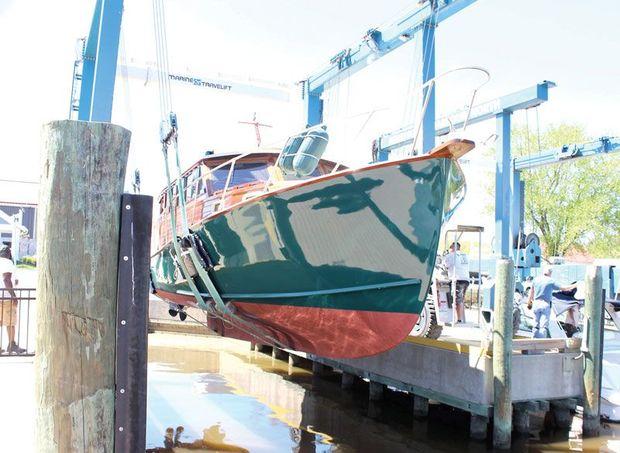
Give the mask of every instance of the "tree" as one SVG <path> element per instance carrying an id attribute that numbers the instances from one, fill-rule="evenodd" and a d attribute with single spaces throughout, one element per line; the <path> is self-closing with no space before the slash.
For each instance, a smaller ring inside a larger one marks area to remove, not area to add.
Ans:
<path id="1" fill-rule="evenodd" d="M 545 256 L 562 256 L 572 251 L 584 252 L 596 257 L 620 257 L 620 174 L 618 167 L 620 160 L 617 155 L 610 155 L 578 159 L 560 164 L 556 164 L 522 172 L 522 177 L 525 183 L 525 203 L 526 223 L 540 235 Z M 512 141 L 513 156 L 524 156 L 568 144 L 588 142 L 583 127 L 575 125 L 562 124 L 548 127 L 540 136 L 522 127 L 512 131 Z"/>

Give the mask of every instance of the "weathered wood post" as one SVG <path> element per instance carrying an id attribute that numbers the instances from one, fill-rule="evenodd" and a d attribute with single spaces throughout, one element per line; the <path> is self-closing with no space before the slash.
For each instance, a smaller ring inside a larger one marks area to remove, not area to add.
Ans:
<path id="1" fill-rule="evenodd" d="M 600 411 L 601 369 L 603 338 L 603 304 L 602 275 L 600 266 L 589 266 L 586 273 L 585 284 L 584 327 L 584 335 L 585 344 L 582 348 L 584 354 L 583 395 L 584 414 L 583 419 L 583 435 L 589 437 L 598 436 L 600 427 Z"/>
<path id="2" fill-rule="evenodd" d="M 511 370 L 513 323 L 514 272 L 512 259 L 501 259 L 497 260 L 496 269 L 495 298 L 493 332 L 493 365 L 494 387 L 493 424 L 493 446 L 501 449 L 509 449 L 511 442 L 512 420 L 511 377 Z"/>
<path id="3" fill-rule="evenodd" d="M 51 122 L 43 127 L 45 154 L 42 161 L 38 224 L 39 254 L 37 329 L 35 369 L 36 427 L 36 452 L 113 451 L 114 440 L 115 358 L 116 305 L 120 204 L 120 198 L 123 187 L 131 132 L 121 127 L 106 123 L 93 123 L 64 120 Z"/>

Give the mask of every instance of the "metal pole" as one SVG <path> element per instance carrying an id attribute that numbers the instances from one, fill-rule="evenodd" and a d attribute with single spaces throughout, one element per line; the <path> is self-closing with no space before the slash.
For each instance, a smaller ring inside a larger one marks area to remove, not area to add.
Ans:
<path id="1" fill-rule="evenodd" d="M 478 256 L 478 277 L 477 300 L 477 308 L 478 312 L 477 321 L 478 326 L 480 326 L 481 320 L 481 297 L 480 293 L 481 289 L 481 266 L 482 244 L 482 235 L 479 230 L 479 240 L 478 245 L 479 243 Z"/>
<path id="2" fill-rule="evenodd" d="M 456 293 L 457 295 L 456 286 L 457 281 L 456 278 L 456 250 L 457 236 L 457 232 L 455 229 L 454 236 L 454 240 L 452 245 L 454 250 L 453 255 L 453 273 L 451 281 L 452 303 L 453 325 L 457 324 L 458 318 L 458 309 L 456 303 Z"/>
<path id="3" fill-rule="evenodd" d="M 115 444 L 114 451 L 118 453 L 144 451 L 146 444 L 147 363 L 148 307 L 150 280 L 149 264 L 153 197 L 133 194 L 123 194 L 121 200 L 121 215 L 120 242 L 118 262 L 117 311 L 116 329 Z"/>
<path id="4" fill-rule="evenodd" d="M 424 91 L 423 99 L 425 99 L 427 103 L 423 110 L 423 134 L 422 153 L 427 153 L 435 147 L 435 120 L 436 116 L 435 99 L 435 84 L 431 83 Z M 422 33 L 422 47 L 424 50 L 422 54 L 422 85 L 435 78 L 435 30 L 436 24 L 432 21 L 428 21 L 424 26 Z"/>
<path id="5" fill-rule="evenodd" d="M 514 268 L 512 259 L 501 258 L 496 263 L 496 290 L 493 330 L 493 373 L 494 377 L 493 434 L 493 444 L 495 448 L 509 449 L 511 444 L 512 418 L 511 379 L 511 365 L 513 326 L 512 320 L 514 285 Z"/>
<path id="6" fill-rule="evenodd" d="M 584 332 L 585 345 L 582 349 L 584 356 L 583 391 L 583 404 L 584 408 L 583 423 L 583 436 L 593 437 L 598 435 L 600 426 L 600 405 L 601 377 L 601 361 L 603 341 L 603 305 L 602 274 L 600 266 L 588 266 L 586 274 L 585 283 Z"/>
<path id="7" fill-rule="evenodd" d="M 511 182 L 511 156 L 510 139 L 511 130 L 510 128 L 511 112 L 504 111 L 496 116 L 496 123 L 498 139 L 496 150 L 496 166 L 495 179 L 496 183 L 495 194 L 495 250 L 497 255 L 505 257 L 510 255 L 511 246 L 510 239 L 510 232 Z"/>

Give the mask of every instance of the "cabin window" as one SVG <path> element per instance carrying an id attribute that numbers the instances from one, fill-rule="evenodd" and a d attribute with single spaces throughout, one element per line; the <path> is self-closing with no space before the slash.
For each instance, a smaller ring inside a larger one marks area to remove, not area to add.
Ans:
<path id="1" fill-rule="evenodd" d="M 264 162 L 235 162 L 234 171 L 229 186 L 232 187 L 249 183 L 266 181 L 269 179 L 268 164 Z M 227 165 L 209 173 L 209 178 L 212 192 L 222 191 L 225 187 L 231 165 Z"/>
<path id="2" fill-rule="evenodd" d="M 208 179 L 210 188 L 210 192 L 213 193 L 224 189 L 230 168 L 230 164 L 220 168 L 213 171 L 209 171 L 208 175 Z"/>
<path id="3" fill-rule="evenodd" d="M 191 200 L 196 198 L 198 194 L 199 185 L 201 182 L 201 176 L 200 167 L 197 167 L 192 170 L 192 172 L 184 178 L 186 199 Z"/>
<path id="4" fill-rule="evenodd" d="M 197 196 L 200 196 L 206 193 L 206 184 L 204 183 L 202 178 L 198 180 L 197 187 Z"/>
<path id="5" fill-rule="evenodd" d="M 231 185 L 234 186 L 257 182 L 267 181 L 269 178 L 268 167 L 267 163 L 262 162 L 252 163 L 238 163 L 235 166 L 233 176 L 231 180 Z"/>
<path id="6" fill-rule="evenodd" d="M 163 194 L 160 199 L 159 203 L 160 207 L 160 214 L 161 214 L 165 211 L 166 205 L 166 198 L 167 200 L 166 194 Z"/>

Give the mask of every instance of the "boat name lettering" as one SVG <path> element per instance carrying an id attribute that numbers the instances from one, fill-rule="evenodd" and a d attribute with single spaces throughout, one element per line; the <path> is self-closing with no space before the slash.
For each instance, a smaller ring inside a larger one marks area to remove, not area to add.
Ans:
<path id="1" fill-rule="evenodd" d="M 209 88 L 217 89 L 221 90 L 230 91 L 233 87 L 230 85 L 215 83 L 205 81 L 199 78 L 177 75 L 173 74 L 169 74 L 169 79 L 173 80 L 190 83 L 197 86 L 201 86 Z"/>

